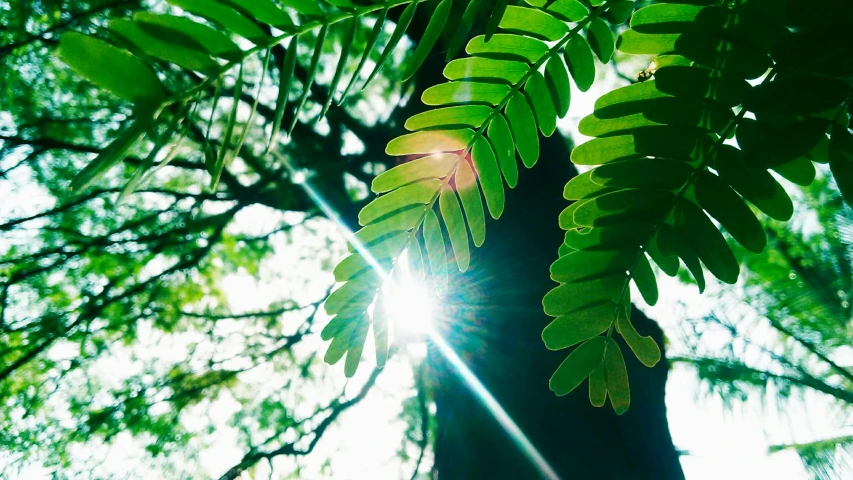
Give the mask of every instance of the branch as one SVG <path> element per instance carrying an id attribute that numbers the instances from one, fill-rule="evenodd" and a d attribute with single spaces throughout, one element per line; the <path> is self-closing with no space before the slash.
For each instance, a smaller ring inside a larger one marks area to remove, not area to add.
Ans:
<path id="1" fill-rule="evenodd" d="M 219 480 L 236 480 L 242 472 L 250 468 L 258 462 L 265 459 L 271 459 L 276 456 L 285 455 L 304 456 L 311 453 L 326 431 L 343 412 L 357 404 L 365 398 L 367 394 L 374 385 L 381 371 L 376 368 L 358 394 L 352 398 L 334 406 L 330 414 L 311 432 L 314 436 L 306 449 L 300 450 L 296 448 L 296 441 L 287 443 L 276 449 L 269 451 L 260 451 L 253 449 L 237 464 L 220 477 Z"/>

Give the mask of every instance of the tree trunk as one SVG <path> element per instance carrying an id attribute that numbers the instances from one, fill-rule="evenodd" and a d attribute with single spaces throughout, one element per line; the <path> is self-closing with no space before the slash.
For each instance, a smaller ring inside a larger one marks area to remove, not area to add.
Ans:
<path id="1" fill-rule="evenodd" d="M 568 352 L 548 352 L 541 339 L 541 331 L 549 321 L 542 311 L 541 300 L 545 293 L 556 285 L 549 278 L 549 266 L 556 258 L 563 235 L 557 223 L 559 213 L 567 204 L 561 194 L 566 181 L 574 174 L 565 140 L 558 135 L 543 141 L 541 159 L 534 169 L 522 172 L 518 188 L 508 193 L 506 210 L 500 221 L 488 223 L 486 244 L 473 253 L 470 271 L 453 277 L 444 311 L 438 321 L 441 333 L 563 479 L 680 479 L 684 477 L 667 426 L 664 396 L 668 365 L 664 359 L 652 370 L 641 365 L 629 352 L 625 355 L 631 383 L 631 408 L 620 418 L 609 405 L 596 409 L 589 404 L 586 382 L 566 397 L 558 398 L 548 389 L 548 380 Z M 506 479 L 537 479 L 541 475 L 437 350 L 431 347 L 429 358 L 437 408 L 436 468 L 439 480 Z M 639 332 L 652 335 L 662 346 L 662 333 L 658 326 L 635 309 L 632 317 Z"/>

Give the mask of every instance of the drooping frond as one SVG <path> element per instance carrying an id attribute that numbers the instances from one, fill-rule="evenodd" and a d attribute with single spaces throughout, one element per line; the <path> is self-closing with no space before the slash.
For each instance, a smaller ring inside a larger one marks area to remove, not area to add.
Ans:
<path id="1" fill-rule="evenodd" d="M 279 73 L 277 102 L 269 145 L 273 145 L 281 129 L 290 133 L 305 109 L 324 54 L 336 38 L 341 47 L 326 99 L 317 120 L 325 115 L 343 85 L 344 73 L 355 62 L 357 66 L 337 99 L 340 104 L 355 88 L 361 88 L 378 74 L 405 33 L 421 0 L 391 0 L 361 4 L 346 0 L 284 0 L 281 6 L 272 0 L 168 0 L 170 4 L 196 17 L 139 12 L 131 19 L 113 19 L 107 27 L 105 38 L 71 32 L 61 35 L 58 57 L 91 82 L 134 104 L 135 121 L 115 142 L 82 171 L 72 186 L 76 190 L 85 188 L 106 171 L 120 162 L 128 150 L 146 134 L 154 145 L 149 156 L 150 164 L 164 146 L 185 134 L 189 117 L 203 100 L 211 99 L 213 111 L 225 92 L 226 76 L 237 79 L 228 93 L 234 100 L 217 150 L 205 148 L 207 167 L 215 184 L 227 164 L 239 155 L 260 99 L 260 87 L 269 73 L 273 48 L 287 47 L 276 65 Z M 434 45 L 447 17 L 452 0 L 442 0 L 433 13 L 427 30 L 407 68 L 411 76 Z M 256 91 L 244 92 L 244 67 L 249 62 L 258 62 L 262 65 Z M 300 48 L 309 52 L 305 75 L 293 102 L 295 71 Z M 246 94 L 253 96 L 250 119 L 241 127 L 236 121 L 240 97 Z M 389 10 L 403 8 L 393 33 L 387 43 L 380 45 Z M 352 47 L 358 28 L 367 30 L 366 48 L 360 50 Z M 166 134 L 156 134 L 154 124 L 170 125 Z M 281 125 L 288 109 L 292 112 L 288 125 Z M 369 74 L 366 68 L 372 58 L 374 62 Z M 376 18 L 370 27 L 364 19 Z M 134 179 L 127 190 L 138 185 Z"/>
<path id="2" fill-rule="evenodd" d="M 528 6 L 507 6 L 495 32 L 470 39 L 465 49 L 469 56 L 449 61 L 443 73 L 448 82 L 430 87 L 422 95 L 423 104 L 436 107 L 408 118 L 405 127 L 412 132 L 392 140 L 385 149 L 389 155 L 406 157 L 408 161 L 375 177 L 371 189 L 380 196 L 360 211 L 359 221 L 362 226 L 351 241 L 351 254 L 335 268 L 335 277 L 343 285 L 331 294 L 324 308 L 334 317 L 322 333 L 323 338 L 332 341 L 325 359 L 334 364 L 347 355 L 345 372 L 349 376 L 355 373 L 371 323 L 377 339 L 377 355 L 380 365 L 388 353 L 381 294 L 387 273 L 401 270 L 400 257 L 405 251 L 414 272 L 429 272 L 434 285 L 442 286 L 447 258 L 452 257 L 463 272 L 469 265 L 471 243 L 479 247 L 485 240 L 485 212 L 496 219 L 502 215 L 505 199 L 504 182 L 512 189 L 518 182 L 517 153 L 526 168 L 533 168 L 539 157 L 539 132 L 548 137 L 555 132 L 557 118 L 565 115 L 569 107 L 570 75 L 581 90 L 587 90 L 595 78 L 594 51 L 605 64 L 613 53 L 614 39 L 603 17 L 622 23 L 633 8 L 633 2 L 597 2 L 590 8 L 575 0 L 527 0 Z M 612 361 L 614 373 L 624 369 L 624 364 L 614 356 Z M 373 303 L 378 305 L 372 319 L 368 311 Z M 467 11 L 462 20 L 468 29 L 470 20 Z M 446 251 L 445 239 L 449 240 L 451 252 Z"/>
<path id="3" fill-rule="evenodd" d="M 559 368 L 551 382 L 562 394 L 582 383 L 576 372 L 593 373 L 596 366 L 581 354 L 620 333 L 642 363 L 652 366 L 660 356 L 652 339 L 639 337 L 627 320 L 632 281 L 648 305 L 657 303 L 658 293 L 652 262 L 668 275 L 675 276 L 683 262 L 703 291 L 706 270 L 726 284 L 738 281 L 739 263 L 714 220 L 749 252 L 762 253 L 767 242 L 764 230 L 748 202 L 772 219 L 787 221 L 793 213 L 792 202 L 770 170 L 794 183 L 806 186 L 816 178 L 813 162 L 828 163 L 846 200 L 853 200 L 853 141 L 849 129 L 853 48 L 844 37 L 842 26 L 853 20 L 853 4 L 839 0 L 812 2 L 801 0 L 774 1 L 744 0 L 720 2 L 659 3 L 637 10 L 616 45 L 624 53 L 655 56 L 650 71 L 654 79 L 609 92 L 597 100 L 594 113 L 580 121 L 579 132 L 596 138 L 576 148 L 572 154 L 574 164 L 597 167 L 571 180 L 565 188 L 565 198 L 574 202 L 560 215 L 560 225 L 567 231 L 559 259 L 551 267 L 552 278 L 561 284 L 546 295 L 543 302 L 546 313 L 557 318 L 542 333 L 548 347 L 557 349 L 581 344 Z M 590 394 L 594 404 L 600 403 L 599 381 L 590 376 Z"/>
<path id="4" fill-rule="evenodd" d="M 774 445 L 769 448 L 770 453 L 792 450 L 798 454 L 806 470 L 817 480 L 830 480 L 848 477 L 853 474 L 853 436 L 842 436 L 833 438 L 806 443 Z"/>

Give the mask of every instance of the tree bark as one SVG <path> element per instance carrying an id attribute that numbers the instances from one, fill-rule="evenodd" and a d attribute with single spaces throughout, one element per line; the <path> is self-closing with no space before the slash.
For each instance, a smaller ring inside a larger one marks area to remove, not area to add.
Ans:
<path id="1" fill-rule="evenodd" d="M 534 169 L 522 172 L 518 188 L 508 194 L 506 211 L 500 220 L 488 223 L 486 244 L 473 253 L 470 271 L 454 276 L 438 327 L 441 333 L 563 479 L 683 479 L 683 474 L 668 430 L 664 397 L 668 365 L 665 359 L 652 369 L 644 367 L 625 349 L 632 393 L 630 410 L 620 417 L 609 406 L 594 408 L 589 404 L 586 382 L 566 397 L 558 398 L 548 388 L 548 379 L 568 353 L 547 351 L 541 339 L 541 330 L 551 320 L 542 313 L 542 296 L 556 284 L 549 279 L 549 266 L 555 259 L 564 234 L 557 226 L 558 213 L 569 203 L 562 199 L 562 187 L 575 172 L 569 161 L 569 149 L 564 139 L 558 135 L 542 141 L 542 156 Z M 506 479 L 534 479 L 542 477 L 513 441 L 435 348 L 430 349 L 429 358 L 437 408 L 436 468 L 439 480 Z M 662 332 L 658 326 L 635 309 L 632 318 L 640 333 L 652 335 L 662 346 Z"/>

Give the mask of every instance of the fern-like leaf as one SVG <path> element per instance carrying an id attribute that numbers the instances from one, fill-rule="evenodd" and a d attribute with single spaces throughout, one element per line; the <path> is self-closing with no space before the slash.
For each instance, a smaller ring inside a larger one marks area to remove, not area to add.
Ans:
<path id="1" fill-rule="evenodd" d="M 806 185 L 815 178 L 814 162 L 829 163 L 841 189 L 851 200 L 853 153 L 847 113 L 851 95 L 850 44 L 820 22 L 833 13 L 809 17 L 778 15 L 779 11 L 809 11 L 804 1 L 764 2 L 747 0 L 738 2 L 658 3 L 638 10 L 617 43 L 622 52 L 655 56 L 652 71 L 654 79 L 608 92 L 596 102 L 594 113 L 580 121 L 579 132 L 596 138 L 574 149 L 572 162 L 597 167 L 569 181 L 564 198 L 574 201 L 560 216 L 560 225 L 567 231 L 559 258 L 551 268 L 552 278 L 561 284 L 544 298 L 545 313 L 557 318 L 542 333 L 549 348 L 563 348 L 580 343 L 578 351 L 619 333 L 644 365 L 653 366 L 661 356 L 658 346 L 649 338 L 638 335 L 629 321 L 630 282 L 634 282 L 645 302 L 653 306 L 659 297 L 652 262 L 668 275 L 675 276 L 682 261 L 703 290 L 705 269 L 725 283 L 736 283 L 740 266 L 725 237 L 711 219 L 749 252 L 762 253 L 767 241 L 760 222 L 746 201 L 773 219 L 788 220 L 793 212 L 792 201 L 768 169 L 797 184 Z M 564 383 L 567 369 L 592 373 L 591 365 L 575 363 L 573 352 L 553 376 L 552 389 L 564 395 L 580 384 L 576 378 Z M 850 8 L 842 2 L 818 2 L 846 21 L 853 21 Z M 619 414 L 627 408 L 621 390 L 613 393 L 605 367 L 605 388 Z M 601 379 L 589 379 L 592 404 L 601 405 Z M 589 55 L 582 44 L 570 60 L 577 70 Z M 594 51 L 605 59 L 609 51 L 596 37 Z M 816 60 L 805 51 L 827 53 Z M 754 87 L 747 81 L 760 79 Z"/>
<path id="2" fill-rule="evenodd" d="M 609 3 L 590 10 L 574 0 L 563 0 L 555 2 L 528 1 L 529 7 L 507 5 L 497 31 L 489 38 L 481 34 L 467 42 L 466 51 L 470 56 L 449 61 L 443 72 L 449 82 L 433 86 L 424 91 L 422 99 L 426 105 L 437 107 L 410 117 L 404 126 L 412 132 L 392 140 L 385 149 L 389 155 L 411 159 L 375 177 L 371 189 L 380 195 L 362 210 L 358 219 L 363 228 L 353 236 L 349 256 L 335 268 L 336 280 L 344 284 L 330 296 L 325 307 L 328 314 L 335 316 L 323 332 L 324 339 L 332 339 L 330 363 L 340 360 L 338 345 L 348 344 L 348 359 L 361 353 L 363 337 L 350 334 L 370 324 L 369 306 L 380 303 L 386 272 L 402 269 L 399 260 L 406 250 L 409 258 L 428 258 L 429 262 L 410 262 L 416 270 L 427 264 L 437 290 L 443 288 L 447 258 L 453 258 L 461 272 L 469 268 L 471 243 L 479 247 L 485 240 L 485 211 L 496 220 L 503 214 L 505 200 L 504 181 L 511 189 L 518 181 L 517 155 L 528 169 L 534 166 L 539 156 L 539 133 L 549 136 L 555 132 L 557 118 L 566 115 L 569 102 L 569 74 L 562 57 L 568 46 L 579 39 L 586 44 L 585 29 L 608 12 Z M 583 74 L 594 78 L 594 64 L 585 65 Z M 377 358 L 384 358 L 386 345 L 378 346 Z M 462 20 L 466 29 L 470 20 L 467 10 Z M 422 252 L 420 237 L 424 240 L 426 255 Z M 360 327 L 345 327 L 356 322 Z M 473 1 L 468 9 L 478 7 Z M 445 249 L 449 239 L 450 253 Z"/>

